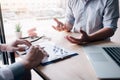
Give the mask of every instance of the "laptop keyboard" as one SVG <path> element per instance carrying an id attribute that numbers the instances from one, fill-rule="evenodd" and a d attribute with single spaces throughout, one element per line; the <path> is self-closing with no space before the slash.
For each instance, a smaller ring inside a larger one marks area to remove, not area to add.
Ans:
<path id="1" fill-rule="evenodd" d="M 114 59 L 114 60 L 119 66 L 120 68 L 120 47 L 103 47 L 103 48 L 112 59 Z"/>

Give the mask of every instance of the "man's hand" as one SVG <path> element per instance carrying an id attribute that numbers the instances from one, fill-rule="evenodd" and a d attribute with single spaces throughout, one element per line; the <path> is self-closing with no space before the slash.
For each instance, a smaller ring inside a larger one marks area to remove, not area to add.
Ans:
<path id="1" fill-rule="evenodd" d="M 44 49 L 39 46 L 31 46 L 29 50 L 28 51 L 28 52 L 23 59 L 22 62 L 26 69 L 31 69 L 39 65 L 42 60 L 45 56 L 47 56 L 46 52 L 43 50 Z"/>
<path id="2" fill-rule="evenodd" d="M 28 48 L 32 45 L 31 44 L 29 41 L 20 39 L 18 40 L 17 40 L 11 44 L 11 47 L 13 47 L 13 51 L 18 51 L 16 50 L 21 51 L 27 50 L 26 49 L 27 46 Z M 26 47 L 24 46 L 18 46 L 21 45 L 26 45 Z"/>
<path id="3" fill-rule="evenodd" d="M 70 29 L 64 24 L 57 19 L 55 17 L 54 20 L 57 24 L 57 26 L 52 26 L 55 30 L 60 31 L 70 31 Z"/>
<path id="4" fill-rule="evenodd" d="M 87 43 L 90 42 L 89 35 L 88 37 L 87 33 L 82 30 L 80 30 L 81 33 L 79 38 L 75 38 L 71 36 L 66 36 L 66 39 L 72 43 L 82 45 Z"/>
<path id="5" fill-rule="evenodd" d="M 13 42 L 13 43 L 9 45 L 5 44 L 1 44 L 0 46 L 0 50 L 3 51 L 15 52 L 16 51 L 23 51 L 27 49 L 25 48 L 28 47 L 28 49 L 31 45 L 31 43 L 29 41 L 20 39 Z M 26 45 L 24 46 L 18 46 L 20 45 Z M 26 46 L 27 47 L 25 47 L 25 46 Z"/>

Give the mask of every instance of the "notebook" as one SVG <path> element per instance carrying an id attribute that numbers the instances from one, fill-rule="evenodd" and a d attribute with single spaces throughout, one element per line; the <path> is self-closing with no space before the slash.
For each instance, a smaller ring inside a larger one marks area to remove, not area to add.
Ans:
<path id="1" fill-rule="evenodd" d="M 78 53 L 68 50 L 63 47 L 61 47 L 57 45 L 56 45 L 53 43 L 47 42 L 49 43 L 40 43 L 39 45 L 44 48 L 44 50 L 48 53 L 49 57 L 45 57 L 42 61 L 41 65 L 46 65 L 59 61 L 72 57 L 78 55 Z"/>
<path id="2" fill-rule="evenodd" d="M 88 59 L 91 63 L 93 67 L 93 68 L 95 71 L 98 78 L 103 79 L 112 80 L 110 79 L 120 80 L 120 45 L 112 44 L 114 45 L 104 45 L 98 46 L 100 45 L 96 46 L 95 45 L 89 46 L 84 46 L 84 50 L 88 58 Z"/>

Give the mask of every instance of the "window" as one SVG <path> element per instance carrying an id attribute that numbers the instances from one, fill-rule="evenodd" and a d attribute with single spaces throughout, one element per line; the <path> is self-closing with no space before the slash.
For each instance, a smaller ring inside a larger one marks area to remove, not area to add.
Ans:
<path id="1" fill-rule="evenodd" d="M 0 52 L 0 65 L 2 65 L 2 54 Z"/>
<path id="2" fill-rule="evenodd" d="M 59 17 L 64 17 L 65 8 L 66 0 L 2 0 L 2 5 L 3 15 L 5 19 L 18 19 L 25 18 L 29 18 L 33 17 L 39 19 L 37 18 L 42 19 L 48 18 Z"/>
<path id="3" fill-rule="evenodd" d="M 12 36 L 16 36 L 15 33 L 15 25 L 19 23 L 22 27 L 22 31 L 24 36 L 28 36 L 25 34 L 27 34 L 27 30 L 30 28 L 34 27 L 38 28 L 42 27 L 43 28 L 47 26 L 51 26 L 53 24 L 53 20 L 51 19 L 56 18 L 58 18 L 62 20 L 64 20 L 65 11 L 66 5 L 67 0 L 1 0 L 1 2 L 3 18 L 5 33 L 6 39 L 7 37 L 6 42 L 10 43 L 8 42 L 15 40 L 15 38 L 11 38 Z"/>
<path id="4" fill-rule="evenodd" d="M 6 43 L 6 40 L 5 40 L 4 27 L 3 27 L 3 19 L 2 19 L 2 14 L 1 14 L 1 5 L 0 5 L 0 45 L 1 43 Z M 3 62 L 3 64 L 8 64 L 8 55 L 7 55 L 7 52 L 2 52 L 0 51 L 0 64 L 2 64 L 2 62 Z M 3 61 L 2 60 L 3 60 Z"/>

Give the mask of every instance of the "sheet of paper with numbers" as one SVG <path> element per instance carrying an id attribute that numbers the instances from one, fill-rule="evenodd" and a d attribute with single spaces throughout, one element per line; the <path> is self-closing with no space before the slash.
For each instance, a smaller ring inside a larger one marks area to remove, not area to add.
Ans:
<path id="1" fill-rule="evenodd" d="M 64 49 L 63 47 L 57 46 L 53 43 L 48 42 L 46 43 L 40 43 L 39 45 L 44 48 L 45 52 L 46 51 L 49 56 L 50 57 L 46 57 L 43 59 L 41 64 L 44 65 L 50 64 L 55 62 L 58 61 L 68 58 L 74 56 L 79 55 L 75 52 L 74 52 Z"/>

